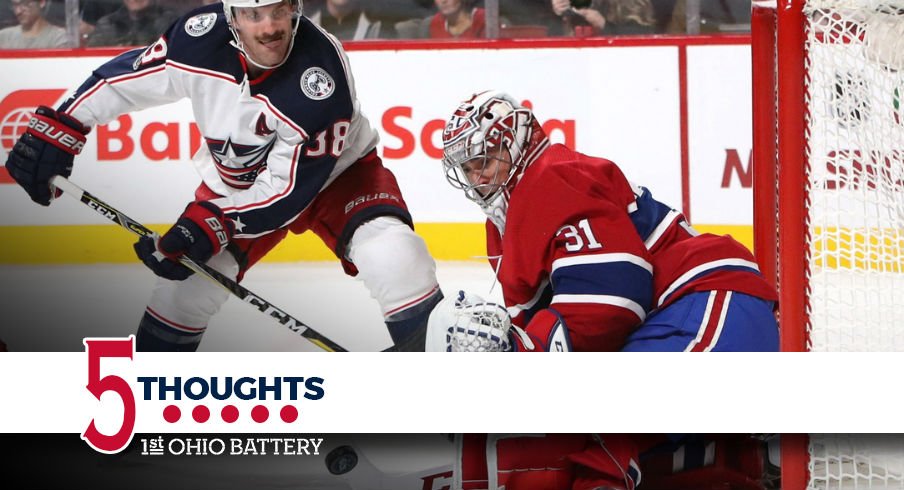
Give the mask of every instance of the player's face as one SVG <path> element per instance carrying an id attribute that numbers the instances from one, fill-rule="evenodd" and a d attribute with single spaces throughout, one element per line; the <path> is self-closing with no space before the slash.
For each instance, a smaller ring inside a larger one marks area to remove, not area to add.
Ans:
<path id="1" fill-rule="evenodd" d="M 256 63 L 267 66 L 277 65 L 285 59 L 290 44 L 292 33 L 292 25 L 294 10 L 288 1 L 259 7 L 235 8 L 235 26 L 245 51 Z"/>
<path id="2" fill-rule="evenodd" d="M 490 151 L 485 159 L 481 158 L 474 159 L 463 164 L 462 167 L 469 182 L 484 197 L 492 193 L 508 179 L 512 166 L 507 157 L 508 153 L 503 147 Z"/>

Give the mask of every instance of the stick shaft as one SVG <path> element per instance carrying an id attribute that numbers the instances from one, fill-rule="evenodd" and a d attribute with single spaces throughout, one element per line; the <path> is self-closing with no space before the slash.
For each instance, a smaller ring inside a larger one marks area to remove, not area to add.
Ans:
<path id="1" fill-rule="evenodd" d="M 324 350 L 342 352 L 347 350 L 287 313 L 240 285 L 232 279 L 203 263 L 196 263 L 184 255 L 179 262 L 195 272 L 202 275 L 260 311 L 283 326 L 300 335 Z M 62 176 L 56 176 L 51 180 L 51 184 L 95 211 L 100 215 L 139 236 L 152 236 L 154 232 L 103 201 L 87 192 Z"/>

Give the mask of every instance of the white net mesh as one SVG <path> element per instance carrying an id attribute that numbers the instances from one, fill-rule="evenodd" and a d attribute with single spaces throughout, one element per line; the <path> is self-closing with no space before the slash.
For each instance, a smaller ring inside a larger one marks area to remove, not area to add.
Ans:
<path id="1" fill-rule="evenodd" d="M 809 349 L 819 351 L 904 351 L 904 102 L 904 0 L 812 0 L 805 3 L 804 14 L 808 21 L 806 47 L 809 202 Z M 904 435 L 810 435 L 809 489 L 821 490 L 881 488 L 904 489 Z"/>
<path id="2" fill-rule="evenodd" d="M 807 22 L 807 104 L 810 252 L 810 349 L 818 351 L 904 351 L 904 0 L 809 0 L 803 9 Z"/>
<path id="3" fill-rule="evenodd" d="M 904 489 L 904 435 L 810 435 L 810 461 L 809 465 L 810 479 L 809 488 L 819 490 L 880 489 Z"/>

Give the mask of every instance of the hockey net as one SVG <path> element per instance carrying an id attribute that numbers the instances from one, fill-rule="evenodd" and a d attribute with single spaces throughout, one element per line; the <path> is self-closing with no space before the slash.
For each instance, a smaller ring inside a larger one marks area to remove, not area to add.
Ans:
<path id="1" fill-rule="evenodd" d="M 755 164 L 757 175 L 756 199 L 757 258 L 773 261 L 781 298 L 797 311 L 780 310 L 784 347 L 789 350 L 844 351 L 904 351 L 904 223 L 904 0 L 783 0 L 799 10 L 780 8 L 772 30 L 773 54 L 768 49 L 761 34 L 769 11 L 759 4 L 754 9 L 754 70 L 762 70 L 763 56 L 771 56 L 772 70 L 755 83 Z M 773 167 L 772 183 L 759 173 L 767 166 Z M 770 86 L 764 80 L 767 75 L 774 77 Z M 772 214 L 772 225 L 762 223 Z M 769 122 L 767 110 L 775 114 Z"/>
<path id="2" fill-rule="evenodd" d="M 904 351 L 904 0 L 781 0 L 777 3 L 754 1 L 752 20 L 754 164 L 754 247 L 762 271 L 778 288 L 782 351 Z M 904 437 L 891 438 L 813 435 L 787 451 L 783 440 L 783 489 L 904 488 Z"/>

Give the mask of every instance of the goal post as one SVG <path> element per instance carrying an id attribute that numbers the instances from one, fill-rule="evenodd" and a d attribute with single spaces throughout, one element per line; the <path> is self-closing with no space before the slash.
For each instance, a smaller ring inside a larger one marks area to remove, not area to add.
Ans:
<path id="1" fill-rule="evenodd" d="M 777 2 L 754 2 L 752 19 L 754 214 L 755 252 L 765 274 L 775 282 L 780 294 L 779 313 L 783 351 L 904 351 L 904 261 L 904 40 L 904 0 L 781 0 Z"/>
<path id="2" fill-rule="evenodd" d="M 754 203 L 754 250 L 762 272 L 780 292 L 778 316 L 782 351 L 904 351 L 904 0 L 754 0 L 751 19 Z M 790 434 L 782 437 L 782 490 L 894 488 L 904 489 L 904 444 L 899 436 L 896 440 L 855 436 Z"/>

